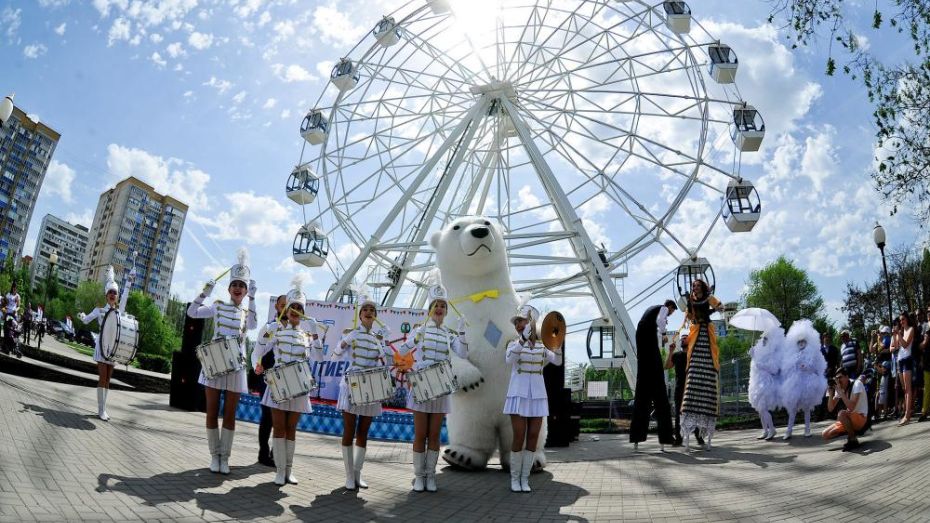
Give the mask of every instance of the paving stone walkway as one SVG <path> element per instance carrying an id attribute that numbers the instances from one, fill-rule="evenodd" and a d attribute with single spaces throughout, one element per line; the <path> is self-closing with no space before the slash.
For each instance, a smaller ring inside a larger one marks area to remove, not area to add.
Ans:
<path id="1" fill-rule="evenodd" d="M 796 436 L 792 441 L 761 442 L 754 439 L 758 431 L 720 432 L 711 451 L 688 454 L 676 449 L 661 454 L 656 444 L 647 441 L 636 454 L 622 436 L 582 436 L 583 441 L 548 453 L 549 468 L 531 477 L 532 494 L 509 493 L 509 479 L 495 462 L 489 471 L 477 473 L 457 472 L 440 465 L 438 494 L 414 494 L 409 489 L 412 472 L 410 447 L 406 444 L 371 442 L 364 472 L 371 489 L 346 492 L 338 438 L 299 433 L 295 466 L 300 485 L 273 486 L 273 470 L 256 464 L 256 425 L 239 423 L 231 463 L 231 476 L 210 474 L 202 415 L 169 408 L 166 395 L 116 391 L 110 393 L 109 424 L 95 418 L 95 389 L 0 374 L 0 521 L 444 521 L 930 521 L 927 491 L 930 479 L 930 422 L 900 427 L 881 423 L 856 453 L 840 452 L 841 441 L 828 443 Z"/>

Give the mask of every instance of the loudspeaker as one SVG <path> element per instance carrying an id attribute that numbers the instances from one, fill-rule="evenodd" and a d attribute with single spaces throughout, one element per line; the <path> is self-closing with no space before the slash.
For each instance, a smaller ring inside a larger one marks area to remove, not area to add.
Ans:
<path id="1" fill-rule="evenodd" d="M 198 382 L 201 366 L 197 358 L 195 349 L 202 341 L 204 326 L 204 320 L 186 316 L 182 339 L 181 350 L 173 352 L 172 361 L 172 372 L 169 404 L 174 407 L 190 411 L 196 411 L 205 412 L 205 398 L 201 386 Z"/>
<path id="2" fill-rule="evenodd" d="M 570 442 L 576 440 L 580 431 L 580 405 L 573 405 L 571 401 L 571 390 L 564 387 L 565 375 L 564 364 L 558 366 L 550 364 L 543 367 L 543 374 L 548 400 L 550 414 L 547 419 L 547 439 L 545 443 L 546 447 L 568 447 Z M 562 349 L 564 355 L 564 343 Z"/>
<path id="3" fill-rule="evenodd" d="M 184 328 L 182 334 L 182 340 L 181 351 L 194 356 L 196 347 L 202 343 L 205 319 L 193 318 L 189 316 L 185 316 Z M 190 303 L 186 304 L 189 308 Z"/>

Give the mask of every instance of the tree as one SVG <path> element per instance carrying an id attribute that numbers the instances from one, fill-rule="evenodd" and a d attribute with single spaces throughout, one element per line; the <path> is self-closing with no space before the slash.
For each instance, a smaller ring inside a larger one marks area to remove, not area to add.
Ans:
<path id="1" fill-rule="evenodd" d="M 88 313 L 96 307 L 103 305 L 104 301 L 103 283 L 89 280 L 80 282 L 77 288 L 74 292 L 74 309 L 76 313 L 81 312 Z M 99 328 L 99 322 L 92 322 L 92 324 L 83 326 L 85 328 L 96 332 Z"/>
<path id="2" fill-rule="evenodd" d="M 926 125 L 930 118 L 930 6 L 927 0 L 889 0 L 890 7 L 880 9 L 878 4 L 847 2 L 840 0 L 771 0 L 774 5 L 768 21 L 782 23 L 794 48 L 808 46 L 822 33 L 827 33 L 831 40 L 831 48 L 826 67 L 826 75 L 835 74 L 836 61 L 832 53 L 832 43 L 837 41 L 847 56 L 844 73 L 862 82 L 874 107 L 873 116 L 877 129 L 877 166 L 871 174 L 881 194 L 894 205 L 894 213 L 902 207 L 912 207 L 923 225 L 930 216 L 930 126 Z M 866 46 L 861 45 L 856 20 L 865 16 L 871 19 L 872 37 L 877 42 L 896 33 L 909 42 L 913 53 L 876 55 Z"/>
<path id="3" fill-rule="evenodd" d="M 139 352 L 142 354 L 158 356 L 168 358 L 175 349 L 180 346 L 180 337 L 174 330 L 173 326 L 168 323 L 152 299 L 139 291 L 131 291 L 126 308 L 128 313 L 135 317 L 139 325 Z"/>
<path id="4" fill-rule="evenodd" d="M 764 268 L 751 272 L 747 284 L 749 288 L 744 300 L 749 307 L 759 307 L 771 311 L 786 329 L 796 320 L 804 318 L 813 320 L 822 314 L 823 300 L 816 287 L 805 271 L 795 266 L 793 262 L 782 256 Z"/>
<path id="5" fill-rule="evenodd" d="M 168 301 L 165 313 L 165 320 L 174 330 L 176 334 L 180 337 L 182 336 L 187 313 L 187 303 L 181 301 L 178 296 L 171 296 Z"/>

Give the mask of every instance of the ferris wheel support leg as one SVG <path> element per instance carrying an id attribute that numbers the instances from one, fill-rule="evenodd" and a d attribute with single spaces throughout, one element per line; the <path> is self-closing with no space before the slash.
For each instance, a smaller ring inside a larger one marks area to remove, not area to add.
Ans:
<path id="1" fill-rule="evenodd" d="M 468 112 L 431 157 L 424 164 L 417 176 L 408 187 L 402 197 L 398 200 L 350 266 L 337 281 L 331 295 L 333 301 L 343 294 L 346 288 L 353 280 L 385 233 L 390 227 L 447 151 L 457 143 L 461 136 L 468 128 L 469 124 L 477 118 L 487 108 L 488 100 L 483 96 Z"/>
<path id="2" fill-rule="evenodd" d="M 608 270 L 601 261 L 593 244 L 585 229 L 582 221 L 559 184 L 554 174 L 533 140 L 530 130 L 509 99 L 502 97 L 500 101 L 509 115 L 521 142 L 532 164 L 566 231 L 572 234 L 570 242 L 576 255 L 582 262 L 583 268 L 601 313 L 608 317 L 615 329 L 615 343 L 620 342 L 625 355 L 623 366 L 631 387 L 635 388 L 636 381 L 637 361 L 633 323 L 610 277 Z"/>

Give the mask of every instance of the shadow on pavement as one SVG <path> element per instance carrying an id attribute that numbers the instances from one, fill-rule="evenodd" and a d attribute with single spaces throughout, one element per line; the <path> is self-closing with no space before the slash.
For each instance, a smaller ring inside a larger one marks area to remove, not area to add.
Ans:
<path id="1" fill-rule="evenodd" d="M 319 509 L 328 508 L 337 509 L 345 520 L 362 521 L 370 521 L 379 519 L 376 514 L 365 506 L 368 502 L 363 498 L 359 496 L 359 491 L 351 491 L 341 487 L 325 495 L 319 495 L 311 502 L 309 507 L 305 506 L 291 505 L 290 509 L 297 520 L 307 522 L 315 522 L 320 521 Z"/>
<path id="2" fill-rule="evenodd" d="M 767 454 L 735 451 L 722 447 L 715 447 L 709 451 L 695 451 L 691 453 L 683 452 L 669 452 L 652 454 L 657 457 L 664 458 L 682 465 L 708 465 L 725 464 L 734 461 L 741 461 L 753 464 L 761 468 L 768 468 L 769 464 L 778 464 L 791 463 L 796 460 L 797 455 L 781 456 L 775 456 Z"/>
<path id="3" fill-rule="evenodd" d="M 284 508 L 276 502 L 287 496 L 280 487 L 271 483 L 263 483 L 253 486 L 238 486 L 225 493 L 196 493 L 195 498 L 199 508 L 222 514 L 237 520 L 243 520 L 281 516 L 284 512 Z"/>
<path id="4" fill-rule="evenodd" d="M 93 419 L 97 416 L 90 414 L 83 414 L 57 410 L 30 404 L 21 403 L 23 410 L 20 412 L 32 412 L 41 417 L 47 422 L 58 427 L 82 430 L 94 430 L 98 427 L 88 419 Z"/>
<path id="5" fill-rule="evenodd" d="M 892 447 L 892 443 L 882 440 L 869 440 L 865 441 L 861 441 L 861 445 L 857 448 L 848 452 L 852 454 L 865 455 L 869 455 L 884 451 Z M 829 451 L 844 451 L 841 445 L 829 449 Z"/>

